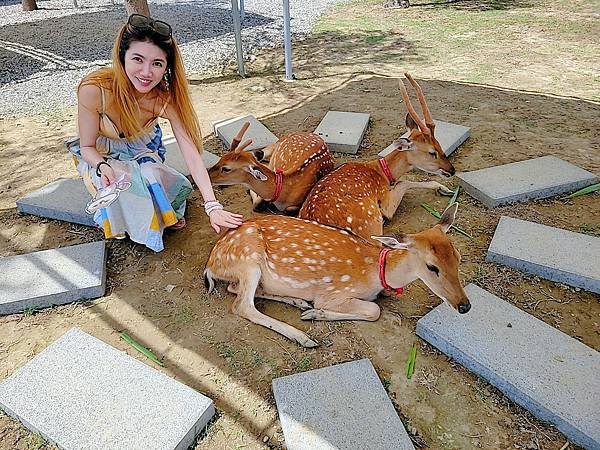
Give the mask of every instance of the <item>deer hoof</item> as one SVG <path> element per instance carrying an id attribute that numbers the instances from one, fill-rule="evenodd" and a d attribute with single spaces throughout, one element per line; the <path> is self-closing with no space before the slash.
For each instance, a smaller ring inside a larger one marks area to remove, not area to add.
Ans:
<path id="1" fill-rule="evenodd" d="M 437 192 L 441 195 L 444 196 L 453 196 L 455 192 L 442 185 L 438 188 Z"/>
<path id="2" fill-rule="evenodd" d="M 305 348 L 314 348 L 319 346 L 319 344 L 315 341 L 306 336 L 302 341 L 298 341 L 298 344 Z"/>

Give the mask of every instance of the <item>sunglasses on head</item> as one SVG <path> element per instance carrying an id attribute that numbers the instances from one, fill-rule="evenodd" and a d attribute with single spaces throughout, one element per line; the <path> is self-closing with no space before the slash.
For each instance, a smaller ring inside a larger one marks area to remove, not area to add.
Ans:
<path id="1" fill-rule="evenodd" d="M 137 14 L 132 14 L 128 20 L 128 25 L 134 28 L 141 30 L 145 30 L 149 29 L 161 36 L 166 38 L 170 38 L 172 34 L 172 29 L 170 25 L 164 21 L 151 19 L 143 15 Z"/>

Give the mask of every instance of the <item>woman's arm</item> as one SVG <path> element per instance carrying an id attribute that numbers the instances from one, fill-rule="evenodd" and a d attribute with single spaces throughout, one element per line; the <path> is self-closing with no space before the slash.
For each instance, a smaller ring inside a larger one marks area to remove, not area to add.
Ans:
<path id="1" fill-rule="evenodd" d="M 175 109 L 170 104 L 166 109 L 164 116 L 170 121 L 177 142 L 180 150 L 193 179 L 200 191 L 205 203 L 215 201 L 216 199 L 208 173 L 198 150 L 190 138 L 181 121 Z M 234 214 L 221 209 L 213 209 L 209 214 L 211 225 L 218 234 L 221 226 L 228 228 L 237 228 L 242 222 L 242 216 L 238 214 Z"/>
<path id="2" fill-rule="evenodd" d="M 100 120 L 99 112 L 101 105 L 101 92 L 99 87 L 94 85 L 83 85 L 78 92 L 78 124 L 80 140 L 80 149 L 82 157 L 90 166 L 96 168 L 98 163 L 105 160 L 96 149 L 96 141 L 98 136 Z M 99 169 L 102 176 L 102 181 L 105 186 L 115 181 L 115 174 L 111 167 L 103 163 Z"/>

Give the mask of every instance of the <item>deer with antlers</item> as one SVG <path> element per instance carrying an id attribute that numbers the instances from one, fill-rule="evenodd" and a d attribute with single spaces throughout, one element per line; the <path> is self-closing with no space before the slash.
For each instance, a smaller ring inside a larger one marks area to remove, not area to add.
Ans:
<path id="1" fill-rule="evenodd" d="M 404 195 L 409 189 L 418 188 L 437 189 L 442 195 L 452 195 L 452 191 L 436 181 L 416 182 L 397 179 L 415 166 L 427 172 L 448 177 L 454 175 L 455 169 L 446 156 L 434 135 L 435 125 L 421 89 L 417 82 L 408 74 L 404 74 L 415 90 L 425 119 L 420 118 L 412 105 L 404 83 L 400 81 L 401 94 L 407 109 L 406 124 L 410 133 L 407 139 L 401 138 L 395 141 L 393 151 L 383 158 L 362 163 L 346 163 L 334 170 L 317 183 L 306 199 L 299 213 L 299 217 L 350 230 L 354 233 L 363 237 L 382 234 L 384 218 L 391 219 L 399 206 Z"/>
<path id="2" fill-rule="evenodd" d="M 304 132 L 296 132 L 281 138 L 275 143 L 261 151 L 263 155 L 258 159 L 254 153 L 244 150 L 251 144 L 251 140 L 240 143 L 249 125 L 246 121 L 233 141 L 229 152 L 221 157 L 218 163 L 208 171 L 212 184 L 221 185 L 241 184 L 250 189 L 254 210 L 257 210 L 264 198 L 280 211 L 289 212 L 297 212 L 315 183 L 333 169 L 333 159 L 324 141 L 318 135 Z M 260 161 L 266 155 L 269 159 L 268 165 Z"/>
<path id="3" fill-rule="evenodd" d="M 469 312 L 470 304 L 462 286 L 459 275 L 460 256 L 446 234 L 454 220 L 458 204 L 454 203 L 442 216 L 437 225 L 419 233 L 394 237 L 374 236 L 384 247 L 343 230 L 314 222 L 285 216 L 263 216 L 247 220 L 239 228 L 230 230 L 217 241 L 210 254 L 204 274 L 207 291 L 212 292 L 215 279 L 230 282 L 228 290 L 237 294 L 231 308 L 233 313 L 273 330 L 306 347 L 318 346 L 314 340 L 296 328 L 265 315 L 256 309 L 254 299 L 260 297 L 290 304 L 305 310 L 300 317 L 306 320 L 359 320 L 376 321 L 380 316 L 380 307 L 372 301 L 385 289 L 399 290 L 416 279 L 421 279 L 434 293 L 461 313 Z"/>

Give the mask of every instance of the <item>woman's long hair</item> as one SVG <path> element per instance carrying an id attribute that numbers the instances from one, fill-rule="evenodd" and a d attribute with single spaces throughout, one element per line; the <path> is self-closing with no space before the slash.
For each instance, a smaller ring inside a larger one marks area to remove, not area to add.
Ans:
<path id="1" fill-rule="evenodd" d="M 85 85 L 92 84 L 112 91 L 115 107 L 119 115 L 121 130 L 127 138 L 138 136 L 143 130 L 143 125 L 139 116 L 139 108 L 135 96 L 135 88 L 127 76 L 124 66 L 125 62 L 125 54 L 132 42 L 137 41 L 145 41 L 153 43 L 163 50 L 167 56 L 167 70 L 165 74 L 165 81 L 158 84 L 156 88 L 160 91 L 159 95 L 163 102 L 169 101 L 170 105 L 176 110 L 182 122 L 184 128 L 200 153 L 202 149 L 202 138 L 197 116 L 191 101 L 184 69 L 182 57 L 174 37 L 164 37 L 149 29 L 139 29 L 125 24 L 120 30 L 115 41 L 112 52 L 112 67 L 100 69 L 91 73 L 82 80 L 78 88 Z"/>

